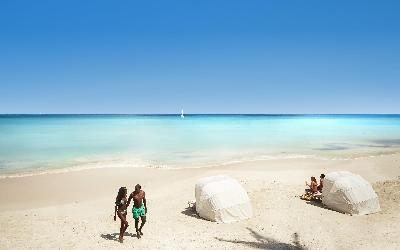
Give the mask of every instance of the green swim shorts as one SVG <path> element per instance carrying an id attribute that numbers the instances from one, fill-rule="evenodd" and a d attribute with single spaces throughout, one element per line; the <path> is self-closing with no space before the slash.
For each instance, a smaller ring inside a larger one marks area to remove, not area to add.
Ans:
<path id="1" fill-rule="evenodd" d="M 132 210 L 133 218 L 136 219 L 134 220 L 139 219 L 139 217 L 145 216 L 145 208 L 143 203 L 142 206 L 139 208 L 137 208 L 133 206 Z"/>

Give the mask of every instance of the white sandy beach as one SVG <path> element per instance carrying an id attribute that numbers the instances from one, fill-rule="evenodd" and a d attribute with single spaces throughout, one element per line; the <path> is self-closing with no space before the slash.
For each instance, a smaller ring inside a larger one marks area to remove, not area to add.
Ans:
<path id="1" fill-rule="evenodd" d="M 395 154 L 352 160 L 287 159 L 261 161 L 211 168 L 185 169 L 174 170 L 141 168 L 109 168 L 15 178 L 0 179 L 0 249 L 7 249 L 196 249 L 400 249 L 400 154 Z M 346 170 L 359 174 L 372 183 L 379 196 L 382 212 L 364 216 L 351 216 L 339 213 L 299 199 L 304 189 L 304 182 L 312 175 L 316 176 L 335 170 Z M 253 202 L 254 218 L 233 224 L 218 224 L 201 219 L 187 209 L 187 201 L 194 199 L 194 185 L 198 178 L 218 174 L 224 174 L 237 178 L 244 186 Z M 120 221 L 113 222 L 113 209 L 116 192 L 120 186 L 127 186 L 130 193 L 136 183 L 140 183 L 146 192 L 148 203 L 148 221 L 143 231 L 145 235 L 140 239 L 134 238 L 134 222 L 129 211 L 129 226 L 123 244 L 117 242 Z"/>

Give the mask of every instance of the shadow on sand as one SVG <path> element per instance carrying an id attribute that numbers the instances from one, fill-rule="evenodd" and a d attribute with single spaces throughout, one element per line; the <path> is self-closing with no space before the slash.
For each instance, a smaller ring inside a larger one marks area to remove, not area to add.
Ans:
<path id="1" fill-rule="evenodd" d="M 103 239 L 116 241 L 119 242 L 119 233 L 113 233 L 111 234 L 101 234 L 101 236 Z M 136 234 L 128 233 L 130 232 L 125 232 L 124 237 L 128 236 L 135 237 L 136 237 Z"/>
<path id="2" fill-rule="evenodd" d="M 181 213 L 187 216 L 189 216 L 197 219 L 206 220 L 198 215 L 193 207 L 188 207 L 184 209 Z"/>
<path id="3" fill-rule="evenodd" d="M 305 247 L 301 245 L 298 234 L 296 233 L 293 234 L 293 239 L 291 244 L 280 242 L 271 238 L 262 235 L 249 228 L 247 228 L 256 241 L 246 241 L 232 240 L 228 240 L 216 237 L 217 240 L 231 243 L 245 245 L 243 246 L 254 248 L 262 249 L 281 250 L 306 250 L 306 248 Z"/>
<path id="4" fill-rule="evenodd" d="M 320 201 L 307 201 L 306 203 L 310 205 L 314 206 L 328 210 L 330 210 L 330 211 L 342 214 L 346 214 L 332 209 L 326 206 Z"/>
<path id="5" fill-rule="evenodd" d="M 330 209 L 323 204 L 322 201 L 310 200 L 312 201 L 306 201 L 307 204 L 318 207 L 330 210 Z"/>

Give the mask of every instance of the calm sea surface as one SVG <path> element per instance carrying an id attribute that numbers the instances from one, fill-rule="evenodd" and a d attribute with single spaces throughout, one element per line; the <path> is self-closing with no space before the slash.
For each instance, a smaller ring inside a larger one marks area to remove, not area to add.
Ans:
<path id="1" fill-rule="evenodd" d="M 177 115 L 0 115 L 0 176 L 26 174 L 74 168 L 113 167 L 194 167 L 216 165 L 239 161 L 248 161 L 262 159 L 320 157 L 331 159 L 339 159 L 400 152 L 400 115 L 186 115 L 184 119 Z"/>

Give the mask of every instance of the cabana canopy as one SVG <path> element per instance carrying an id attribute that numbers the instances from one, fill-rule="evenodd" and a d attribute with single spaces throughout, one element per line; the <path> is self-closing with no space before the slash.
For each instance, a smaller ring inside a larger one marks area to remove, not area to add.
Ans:
<path id="1" fill-rule="evenodd" d="M 246 219 L 252 217 L 252 207 L 248 195 L 239 182 L 232 178 L 227 176 L 220 175 L 218 176 L 213 176 L 200 179 L 196 184 L 195 188 L 196 204 L 196 210 L 199 216 L 208 220 L 227 223 Z"/>
<path id="2" fill-rule="evenodd" d="M 325 176 L 323 189 L 322 192 L 322 202 L 328 207 L 334 210 L 345 213 L 361 215 L 375 213 L 380 211 L 380 207 L 378 197 L 369 182 L 368 182 L 360 176 L 346 171 L 340 171 L 338 172 L 333 172 L 329 173 Z"/>

